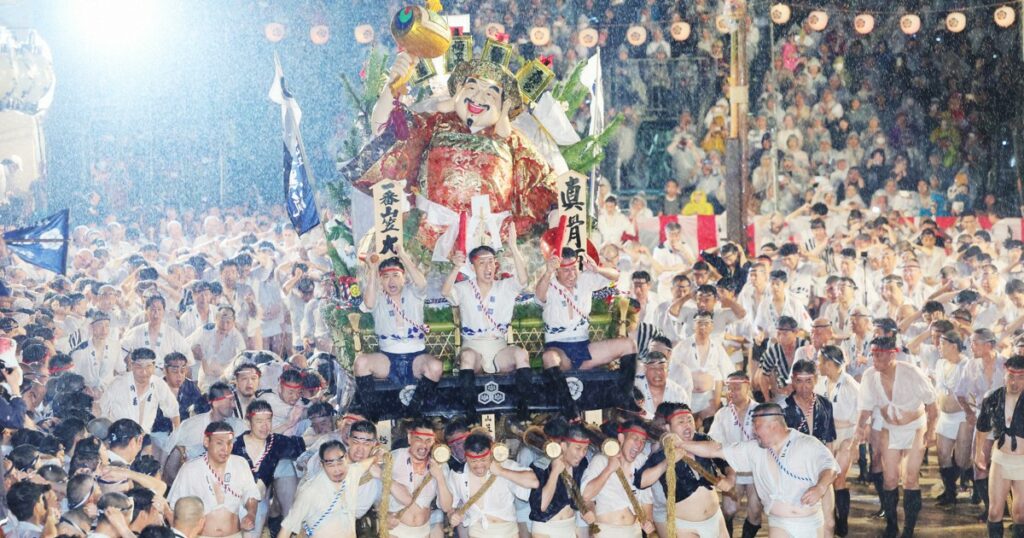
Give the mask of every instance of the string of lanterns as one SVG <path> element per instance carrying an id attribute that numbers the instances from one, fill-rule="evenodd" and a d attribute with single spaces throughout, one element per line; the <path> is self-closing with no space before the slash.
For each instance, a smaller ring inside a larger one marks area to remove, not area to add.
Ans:
<path id="1" fill-rule="evenodd" d="M 993 11 L 993 21 L 998 27 L 1009 28 L 1016 22 L 1017 10 L 1010 5 L 1000 5 Z M 853 28 L 858 34 L 865 35 L 870 33 L 874 29 L 876 21 L 874 14 L 870 12 L 861 12 L 854 17 Z M 967 17 L 964 11 L 960 10 L 946 13 L 945 24 L 947 30 L 954 33 L 962 32 L 966 28 Z M 900 15 L 899 22 L 900 31 L 908 35 L 916 34 L 921 28 L 921 20 L 919 15 L 912 13 Z M 822 31 L 828 26 L 829 16 L 826 11 L 819 9 L 813 9 L 807 16 L 806 20 L 809 27 L 815 31 Z M 792 16 L 792 10 L 788 4 L 778 3 L 771 6 L 770 11 L 770 17 L 773 23 L 780 25 L 788 23 Z M 978 6 L 973 9 L 980 9 L 994 6 Z"/>

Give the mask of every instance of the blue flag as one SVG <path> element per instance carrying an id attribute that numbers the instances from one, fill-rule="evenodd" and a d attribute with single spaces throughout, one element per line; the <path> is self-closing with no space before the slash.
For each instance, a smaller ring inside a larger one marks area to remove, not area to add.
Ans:
<path id="1" fill-rule="evenodd" d="M 65 209 L 44 219 L 36 225 L 6 232 L 2 235 L 8 249 L 9 249 L 25 262 L 59 274 L 65 274 L 67 258 L 69 235 L 69 210 Z"/>
<path id="2" fill-rule="evenodd" d="M 305 153 L 303 148 L 299 126 L 301 120 L 302 112 L 293 96 L 286 88 L 283 73 L 279 62 L 275 54 L 275 77 L 268 96 L 272 101 L 281 105 L 283 129 L 284 149 L 283 170 L 285 206 L 292 224 L 300 235 L 319 225 L 320 221 L 309 176 L 309 166 L 304 159 Z"/>

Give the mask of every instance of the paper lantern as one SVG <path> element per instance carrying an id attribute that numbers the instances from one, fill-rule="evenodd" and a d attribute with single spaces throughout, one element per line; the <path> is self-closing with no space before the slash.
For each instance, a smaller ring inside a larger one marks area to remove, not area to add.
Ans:
<path id="1" fill-rule="evenodd" d="M 505 34 L 505 28 L 503 24 L 497 23 L 489 23 L 485 28 L 485 36 L 490 39 L 495 39 L 498 34 Z"/>
<path id="2" fill-rule="evenodd" d="M 682 21 L 678 21 L 673 23 L 670 29 L 670 33 L 673 39 L 677 41 L 686 41 L 689 37 L 691 33 L 691 27 L 689 23 Z"/>
<path id="3" fill-rule="evenodd" d="M 316 25 L 310 28 L 310 38 L 313 43 L 317 45 L 324 45 L 330 40 L 330 35 L 329 28 L 325 25 Z"/>
<path id="4" fill-rule="evenodd" d="M 780 25 L 789 22 L 791 15 L 791 10 L 789 6 L 785 4 L 776 4 L 771 7 L 770 15 L 773 22 Z"/>
<path id="5" fill-rule="evenodd" d="M 530 41 L 533 45 L 541 47 L 550 43 L 551 33 L 549 28 L 545 27 L 534 27 L 529 30 Z"/>
<path id="6" fill-rule="evenodd" d="M 808 25 L 812 30 L 820 32 L 826 28 L 828 23 L 828 15 L 825 11 L 815 10 L 808 15 L 807 21 Z"/>
<path id="7" fill-rule="evenodd" d="M 368 24 L 357 25 L 354 31 L 354 35 L 357 43 L 365 45 L 373 42 L 375 36 L 373 27 Z"/>
<path id="8" fill-rule="evenodd" d="M 637 25 L 630 26 L 627 31 L 627 41 L 634 46 L 640 46 L 647 40 L 647 31 L 643 26 Z"/>
<path id="9" fill-rule="evenodd" d="M 947 30 L 953 33 L 958 33 L 964 30 L 966 25 L 966 18 L 964 13 L 960 12 L 953 12 L 948 14 L 945 21 Z"/>
<path id="10" fill-rule="evenodd" d="M 875 28 L 875 19 L 873 15 L 865 13 L 856 16 L 854 20 L 854 28 L 856 32 L 862 35 L 867 35 Z"/>
<path id="11" fill-rule="evenodd" d="M 285 28 L 283 24 L 274 22 L 275 23 L 268 23 L 265 27 L 264 31 L 266 39 L 273 43 L 281 41 L 285 35 Z"/>
<path id="12" fill-rule="evenodd" d="M 994 15 L 994 20 L 997 26 L 1004 28 L 1010 27 L 1015 23 L 1016 13 L 1014 8 L 1010 6 L 1003 6 L 995 10 Z"/>
<path id="13" fill-rule="evenodd" d="M 588 48 L 594 48 L 598 44 L 599 38 L 599 34 L 597 30 L 593 28 L 587 28 L 580 31 L 578 35 L 578 40 L 581 45 Z"/>
<path id="14" fill-rule="evenodd" d="M 724 15 L 718 15 L 715 20 L 715 26 L 718 32 L 725 34 L 732 33 L 738 29 L 737 21 L 733 17 Z"/>
<path id="15" fill-rule="evenodd" d="M 914 14 L 909 14 L 901 17 L 900 22 L 900 27 L 903 32 L 908 35 L 916 34 L 921 29 L 921 22 L 919 17 Z"/>

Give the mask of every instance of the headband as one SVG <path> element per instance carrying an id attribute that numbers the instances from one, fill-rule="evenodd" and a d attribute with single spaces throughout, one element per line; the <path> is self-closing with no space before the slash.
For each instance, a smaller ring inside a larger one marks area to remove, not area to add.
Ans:
<path id="1" fill-rule="evenodd" d="M 577 259 L 574 259 L 570 262 L 566 262 L 564 261 L 560 262 L 559 268 L 565 268 L 574 267 L 577 265 L 578 261 Z"/>
<path id="2" fill-rule="evenodd" d="M 793 376 L 796 379 L 802 379 L 813 378 L 815 374 L 811 373 L 800 373 Z"/>
<path id="3" fill-rule="evenodd" d="M 480 258 L 489 257 L 493 258 L 495 257 L 494 253 L 483 251 L 479 252 L 473 256 L 470 257 L 470 262 L 472 262 Z"/>
<path id="4" fill-rule="evenodd" d="M 491 456 L 491 449 L 488 449 L 481 453 L 477 455 L 473 455 L 467 452 L 464 456 L 468 459 L 476 460 L 485 458 Z"/>
<path id="5" fill-rule="evenodd" d="M 405 272 L 403 268 L 396 266 L 390 266 L 378 270 L 378 273 L 382 275 L 387 273 L 394 272 L 399 272 L 403 273 Z"/>
<path id="6" fill-rule="evenodd" d="M 215 432 L 206 432 L 205 431 L 204 436 L 209 437 L 216 435 L 226 434 L 230 435 L 234 438 L 234 432 L 232 431 L 217 431 Z"/>
<path id="7" fill-rule="evenodd" d="M 282 381 L 281 382 L 281 386 L 288 389 L 301 389 L 303 384 L 299 383 L 290 383 Z"/>
<path id="8" fill-rule="evenodd" d="M 257 410 L 247 414 L 247 417 L 252 417 L 258 414 L 268 414 L 273 415 L 273 411 L 271 410 Z"/>
<path id="9" fill-rule="evenodd" d="M 559 437 L 554 439 L 558 440 L 556 441 L 562 442 L 578 444 L 584 445 L 588 445 L 592 442 L 588 439 L 579 439 L 567 437 Z"/>
<path id="10" fill-rule="evenodd" d="M 456 443 L 463 440 L 467 438 L 470 434 L 469 432 L 463 432 L 463 433 L 455 436 L 450 440 L 446 443 L 451 444 Z"/>
<path id="11" fill-rule="evenodd" d="M 412 435 L 420 437 L 424 437 L 435 438 L 435 433 L 431 430 L 412 430 L 407 433 Z"/>
<path id="12" fill-rule="evenodd" d="M 342 418 L 342 420 L 351 420 L 356 421 L 363 420 L 363 419 L 355 415 L 349 414 L 345 414 Z"/>
<path id="13" fill-rule="evenodd" d="M 692 411 L 685 409 L 681 409 L 675 411 L 671 413 L 666 417 L 666 421 L 671 421 L 674 417 L 682 415 L 687 415 L 692 416 Z"/>
<path id="14" fill-rule="evenodd" d="M 72 362 L 62 367 L 50 368 L 49 371 L 51 375 L 56 374 L 73 369 L 74 365 Z"/>
<path id="15" fill-rule="evenodd" d="M 646 431 L 639 427 L 634 426 L 629 428 L 623 428 L 620 426 L 617 431 L 618 434 L 624 434 L 633 433 L 641 436 L 647 439 L 648 435 Z"/>
<path id="16" fill-rule="evenodd" d="M 726 383 L 739 384 L 746 384 L 750 383 L 749 378 L 745 377 L 731 377 L 726 380 Z"/>
<path id="17" fill-rule="evenodd" d="M 771 412 L 767 413 L 755 414 L 752 418 L 770 417 L 775 416 L 784 417 L 785 415 L 781 412 Z"/>
<path id="18" fill-rule="evenodd" d="M 233 397 L 232 393 L 228 392 L 228 393 L 217 398 L 212 398 L 209 400 L 211 404 L 212 403 L 217 402 L 229 399 Z"/>
<path id="19" fill-rule="evenodd" d="M 873 352 L 883 353 L 887 352 L 891 352 L 895 353 L 899 351 L 899 350 L 894 348 L 872 347 L 871 350 Z"/>
<path id="20" fill-rule="evenodd" d="M 1024 369 L 1018 368 L 1006 368 L 1006 371 L 1011 374 L 1016 375 L 1024 375 Z"/>

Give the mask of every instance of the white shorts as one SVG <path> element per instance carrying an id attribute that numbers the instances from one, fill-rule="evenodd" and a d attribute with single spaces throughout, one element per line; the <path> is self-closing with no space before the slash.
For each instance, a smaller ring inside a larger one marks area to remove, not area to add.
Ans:
<path id="1" fill-rule="evenodd" d="M 923 413 L 919 418 L 905 425 L 899 426 L 885 423 L 884 427 L 888 432 L 889 437 L 887 449 L 903 450 L 912 448 L 918 431 L 926 427 L 926 417 Z"/>
<path id="2" fill-rule="evenodd" d="M 991 457 L 992 464 L 999 465 L 1001 469 L 1001 478 L 1013 481 L 1024 480 L 1024 455 L 1018 455 L 1008 454 L 994 447 Z"/>
<path id="3" fill-rule="evenodd" d="M 725 521 L 720 508 L 717 512 L 705 520 L 698 522 L 688 521 L 676 518 L 676 526 L 677 530 L 693 533 L 697 534 L 699 538 L 719 538 L 721 523 Z"/>
<path id="4" fill-rule="evenodd" d="M 500 523 L 494 522 L 488 522 L 485 529 L 482 524 L 477 524 L 470 526 L 468 534 L 470 538 L 518 538 L 519 534 L 518 527 L 515 522 L 504 522 Z"/>
<path id="5" fill-rule="evenodd" d="M 691 396 L 691 402 L 690 406 L 692 413 L 696 414 L 706 409 L 710 406 L 712 398 L 714 394 L 714 389 L 703 392 L 693 392 Z"/>
<path id="6" fill-rule="evenodd" d="M 637 521 L 630 525 L 615 525 L 604 523 L 598 523 L 601 531 L 598 538 L 642 538 L 642 529 Z"/>
<path id="7" fill-rule="evenodd" d="M 856 426 L 849 426 L 851 427 L 836 428 L 836 432 L 837 436 L 832 446 L 837 448 L 845 441 L 853 438 L 856 434 Z"/>
<path id="8" fill-rule="evenodd" d="M 754 483 L 752 473 L 736 473 L 736 485 L 750 485 Z"/>
<path id="9" fill-rule="evenodd" d="M 497 373 L 497 368 L 495 361 L 496 355 L 502 350 L 509 346 L 505 340 L 499 339 L 494 339 L 484 338 L 482 339 L 462 339 L 462 347 L 474 350 L 482 356 L 481 366 L 484 372 L 489 373 Z"/>
<path id="10" fill-rule="evenodd" d="M 429 522 L 421 526 L 417 527 L 411 527 L 400 523 L 393 529 L 389 530 L 389 535 L 393 538 L 427 538 L 430 536 L 431 526 Z"/>
<path id="11" fill-rule="evenodd" d="M 532 534 L 542 534 L 551 538 L 576 538 L 577 532 L 576 517 L 572 517 L 561 520 L 542 522 L 532 521 Z"/>
<path id="12" fill-rule="evenodd" d="M 824 528 L 824 516 L 822 511 L 819 510 L 809 516 L 799 517 L 782 517 L 773 515 L 769 515 L 768 522 L 770 528 L 784 530 L 791 538 L 803 538 L 811 536 L 817 536 L 817 530 Z"/>
<path id="13" fill-rule="evenodd" d="M 966 419 L 966 414 L 962 411 L 953 413 L 940 412 L 935 427 L 936 434 L 950 440 L 957 440 L 960 425 L 964 423 Z"/>

